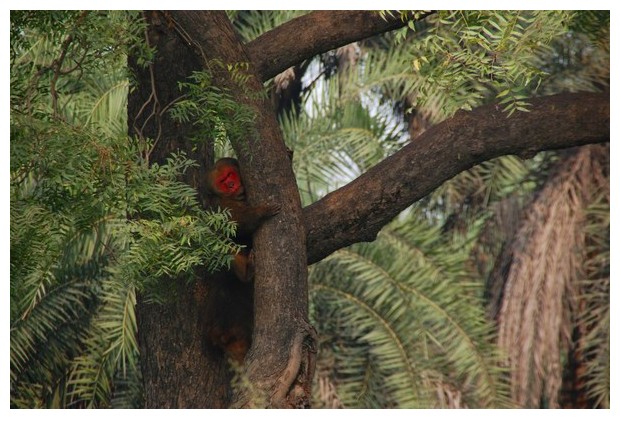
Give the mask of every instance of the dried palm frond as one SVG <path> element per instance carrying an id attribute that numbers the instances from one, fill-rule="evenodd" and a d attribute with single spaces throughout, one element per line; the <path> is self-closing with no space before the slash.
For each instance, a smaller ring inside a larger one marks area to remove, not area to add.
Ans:
<path id="1" fill-rule="evenodd" d="M 586 210 L 595 191 L 606 183 L 605 175 L 601 173 L 604 169 L 597 154 L 608 148 L 591 146 L 575 150 L 559 161 L 555 171 L 526 211 L 526 215 L 505 257 L 512 259 L 507 269 L 502 302 L 498 317 L 499 333 L 498 341 L 501 348 L 506 352 L 507 362 L 511 370 L 511 386 L 513 399 L 523 407 L 559 407 L 558 398 L 562 382 L 562 354 L 567 352 L 571 342 L 577 300 L 585 255 L 585 227 Z"/>

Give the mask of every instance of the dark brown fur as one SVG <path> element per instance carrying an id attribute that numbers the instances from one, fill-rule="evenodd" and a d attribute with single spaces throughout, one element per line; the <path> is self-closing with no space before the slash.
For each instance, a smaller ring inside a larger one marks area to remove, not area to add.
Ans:
<path id="1" fill-rule="evenodd" d="M 253 286 L 252 282 L 254 274 L 253 254 L 251 250 L 252 235 L 262 223 L 279 212 L 280 207 L 275 205 L 250 206 L 247 201 L 237 160 L 230 158 L 221 158 L 206 175 L 203 185 L 210 194 L 214 205 L 230 211 L 231 219 L 237 223 L 236 243 L 246 246 L 242 251 L 235 255 L 229 271 L 218 273 L 212 276 L 207 289 L 199 297 L 204 312 L 202 321 L 206 341 L 205 346 L 208 351 L 224 353 L 236 362 L 242 362 L 250 346 L 253 326 Z"/>

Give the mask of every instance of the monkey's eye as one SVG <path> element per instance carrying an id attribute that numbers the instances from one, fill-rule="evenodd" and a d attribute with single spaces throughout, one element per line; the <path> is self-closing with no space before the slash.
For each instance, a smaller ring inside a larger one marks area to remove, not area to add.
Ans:
<path id="1" fill-rule="evenodd" d="M 232 173 L 229 173 L 225 176 L 221 178 L 220 183 L 225 184 L 230 183 L 233 179 L 234 181 L 234 177 L 230 177 L 233 176 Z"/>

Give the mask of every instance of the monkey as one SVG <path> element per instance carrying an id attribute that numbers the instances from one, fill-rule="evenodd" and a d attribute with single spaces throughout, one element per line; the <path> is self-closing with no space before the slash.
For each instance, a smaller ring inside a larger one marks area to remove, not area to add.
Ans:
<path id="1" fill-rule="evenodd" d="M 232 220 L 237 223 L 237 238 L 248 239 L 254 231 L 267 219 L 280 212 L 280 205 L 250 206 L 246 199 L 245 190 L 240 174 L 239 164 L 237 160 L 233 158 L 222 158 L 217 161 L 212 169 L 206 174 L 206 186 L 207 190 L 217 197 L 215 202 L 219 207 L 230 209 Z"/>
<path id="2" fill-rule="evenodd" d="M 205 349 L 212 352 L 222 352 L 236 362 L 241 364 L 250 346 L 253 327 L 253 282 L 254 270 L 252 246 L 252 234 L 268 219 L 279 213 L 280 205 L 265 205 L 251 206 L 247 201 L 238 161 L 233 158 L 222 158 L 205 174 L 202 189 L 212 196 L 212 204 L 230 211 L 231 219 L 238 224 L 234 241 L 246 247 L 234 256 L 230 270 L 221 272 L 211 277 L 207 293 L 200 297 L 204 304 L 202 322 L 205 333 Z"/>
<path id="3" fill-rule="evenodd" d="M 235 242 L 246 246 L 246 250 L 235 255 L 232 264 L 233 270 L 242 282 L 250 282 L 253 277 L 253 255 L 251 251 L 251 236 L 265 220 L 279 213 L 280 205 L 268 205 L 250 206 L 247 200 L 243 183 L 241 179 L 239 164 L 235 158 L 220 158 L 207 173 L 205 177 L 206 181 L 203 185 L 207 192 L 215 197 L 215 204 L 223 209 L 229 209 L 231 216 L 231 220 L 237 224 Z"/>

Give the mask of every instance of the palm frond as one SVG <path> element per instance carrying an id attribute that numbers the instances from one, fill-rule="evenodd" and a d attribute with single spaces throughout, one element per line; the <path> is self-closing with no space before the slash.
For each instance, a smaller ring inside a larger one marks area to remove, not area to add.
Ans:
<path id="1" fill-rule="evenodd" d="M 93 322 L 93 327 L 90 331 L 85 354 L 76 358 L 69 373 L 67 386 L 69 399 L 68 406 L 93 407 L 109 407 L 116 380 L 131 379 L 138 371 L 138 349 L 136 336 L 137 330 L 135 314 L 135 289 L 127 280 L 119 281 L 119 273 L 112 273 L 112 278 L 103 285 L 101 297 L 103 304 Z"/>
<path id="2" fill-rule="evenodd" d="M 584 282 L 580 285 L 581 293 L 578 299 L 582 303 L 583 309 L 576 316 L 576 324 L 582 336 L 578 341 L 577 350 L 583 357 L 585 365 L 584 383 L 588 398 L 595 407 L 610 408 L 610 364 L 610 234 L 610 199 L 609 178 L 606 180 L 601 180 L 599 189 L 593 189 L 592 202 L 587 210 L 588 225 L 586 229 L 586 252 L 587 258 L 584 264 Z"/>
<path id="3" fill-rule="evenodd" d="M 493 330 L 486 322 L 478 301 L 480 285 L 463 276 L 462 266 L 467 259 L 467 252 L 439 252 L 440 229 L 429 229 L 427 223 L 413 222 L 382 231 L 375 242 L 336 252 L 327 260 L 312 267 L 310 281 L 319 331 L 328 337 L 327 355 L 334 358 L 332 378 L 339 400 L 347 407 L 434 407 L 445 405 L 448 397 L 454 400 L 450 403 L 466 407 L 497 406 L 508 405 L 497 364 L 497 354 L 487 346 Z"/>
<path id="4" fill-rule="evenodd" d="M 50 407 L 57 384 L 62 382 L 65 375 L 65 369 L 72 358 L 82 350 L 92 318 L 92 309 L 97 303 L 96 288 L 87 283 L 71 283 L 55 287 L 42 298 L 25 319 L 15 322 L 11 328 L 10 340 L 11 360 L 11 406 L 31 408 L 36 407 Z M 34 390 L 28 394 L 29 389 Z"/>
<path id="5" fill-rule="evenodd" d="M 403 132 L 398 130 L 400 124 L 388 121 L 383 117 L 378 117 L 371 112 L 372 106 L 359 100 L 353 100 L 341 103 L 338 97 L 338 82 L 329 81 L 324 84 L 320 97 L 317 92 L 312 92 L 306 100 L 307 109 L 312 113 L 305 115 L 289 115 L 281 118 L 281 125 L 288 145 L 294 152 L 294 167 L 303 202 L 307 204 L 351 181 L 376 163 L 394 152 L 405 143 L 398 138 Z"/>
<path id="6" fill-rule="evenodd" d="M 77 125 L 94 127 L 99 133 L 112 137 L 121 137 L 127 135 L 127 100 L 129 85 L 124 69 L 120 68 L 104 76 L 84 78 L 78 93 L 74 93 L 66 96 L 66 101 L 62 102 L 63 107 L 63 115 L 71 122 Z"/>
<path id="7" fill-rule="evenodd" d="M 573 321 L 578 299 L 581 262 L 584 258 L 585 244 L 584 224 L 588 202 L 593 190 L 601 186 L 596 181 L 601 167 L 592 153 L 601 148 L 584 147 L 562 162 L 556 174 L 552 176 L 528 210 L 527 215 L 512 245 L 512 261 L 504 289 L 502 305 L 498 319 L 499 327 L 499 345 L 506 353 L 511 370 L 512 394 L 516 402 L 525 407 L 542 406 L 557 407 L 562 383 L 562 356 L 568 354 L 572 341 Z"/>

